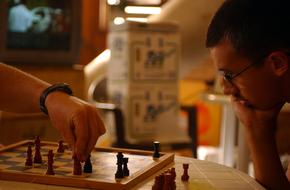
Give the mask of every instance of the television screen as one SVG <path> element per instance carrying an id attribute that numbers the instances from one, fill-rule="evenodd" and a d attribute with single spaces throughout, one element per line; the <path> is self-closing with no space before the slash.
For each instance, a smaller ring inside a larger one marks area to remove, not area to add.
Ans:
<path id="1" fill-rule="evenodd" d="M 70 0 L 60 0 L 62 1 L 54 0 L 12 0 L 9 4 L 8 14 L 6 48 L 16 48 L 43 49 L 69 49 L 70 42 L 71 20 L 70 20 L 72 11 L 71 10 L 71 5 Z"/>
<path id="2" fill-rule="evenodd" d="M 81 0 L 0 0 L 0 42 L 0 60 L 9 63 L 43 63 L 41 62 L 56 64 L 72 64 L 77 62 L 79 54 L 79 49 L 80 31 L 81 25 L 80 21 L 81 9 Z"/>

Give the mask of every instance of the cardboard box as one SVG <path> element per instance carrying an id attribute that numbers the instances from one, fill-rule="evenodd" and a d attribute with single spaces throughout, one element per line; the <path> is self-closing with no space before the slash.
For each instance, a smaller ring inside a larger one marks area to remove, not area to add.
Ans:
<path id="1" fill-rule="evenodd" d="M 111 51 L 111 58 L 108 69 L 108 93 L 111 100 L 121 108 L 125 117 L 126 134 L 126 138 L 129 142 L 133 143 L 156 140 L 163 142 L 171 142 L 189 141 L 185 130 L 180 130 L 178 123 L 179 104 L 178 101 L 178 73 L 180 49 L 178 27 L 172 24 L 149 24 L 133 22 L 127 22 L 124 24 L 111 26 L 111 30 L 108 36 L 109 47 Z"/>

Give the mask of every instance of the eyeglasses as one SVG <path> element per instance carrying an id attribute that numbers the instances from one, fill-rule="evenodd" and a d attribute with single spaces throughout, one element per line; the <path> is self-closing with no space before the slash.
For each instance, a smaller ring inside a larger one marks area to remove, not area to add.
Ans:
<path id="1" fill-rule="evenodd" d="M 246 71 L 250 68 L 259 63 L 261 63 L 261 61 L 263 61 L 266 56 L 264 56 L 259 59 L 255 61 L 251 64 L 246 67 L 237 73 L 234 74 L 234 73 L 229 72 L 225 71 L 221 71 L 224 79 L 225 80 L 231 83 L 231 84 L 233 83 L 233 79 L 237 77 Z"/>
<path id="2" fill-rule="evenodd" d="M 229 83 L 233 84 L 233 79 L 237 77 L 246 71 L 253 66 L 258 64 L 264 61 L 264 60 L 269 54 L 270 53 L 266 54 L 265 54 L 259 58 L 251 64 L 246 67 L 237 73 L 234 73 L 236 74 L 226 71 L 221 71 L 221 75 L 223 76 L 224 80 L 228 81 Z M 288 56 L 290 56 L 290 51 L 288 50 L 282 50 L 282 52 L 286 54 Z"/>
<path id="3" fill-rule="evenodd" d="M 223 75 L 224 79 L 231 83 L 232 83 L 233 79 L 237 77 L 246 71 L 253 66 L 257 64 L 256 62 L 254 63 L 253 63 L 249 65 L 243 69 L 239 72 L 234 74 L 230 72 L 224 72 Z"/>

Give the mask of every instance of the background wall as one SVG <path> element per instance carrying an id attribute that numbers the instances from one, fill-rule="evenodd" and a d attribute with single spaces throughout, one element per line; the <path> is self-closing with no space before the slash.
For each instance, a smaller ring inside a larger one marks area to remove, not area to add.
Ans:
<path id="1" fill-rule="evenodd" d="M 106 47 L 106 38 L 107 32 L 106 30 L 102 30 L 98 27 L 100 26 L 99 20 L 100 22 L 99 7 L 99 1 L 101 0 L 85 0 L 80 2 L 82 2 L 82 19 L 81 40 L 80 63 L 81 65 L 85 65 L 88 63 L 103 51 Z"/>

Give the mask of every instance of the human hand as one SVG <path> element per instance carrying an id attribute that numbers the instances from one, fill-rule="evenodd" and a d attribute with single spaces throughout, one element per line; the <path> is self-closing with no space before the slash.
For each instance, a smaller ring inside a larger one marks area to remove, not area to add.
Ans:
<path id="1" fill-rule="evenodd" d="M 277 117 L 281 109 L 285 102 L 281 102 L 273 105 L 267 109 L 258 109 L 253 105 L 246 99 L 241 96 L 241 93 L 238 87 L 234 84 L 223 79 L 220 81 L 223 88 L 223 93 L 231 96 L 231 102 L 236 115 L 240 121 L 246 128 L 250 129 L 269 129 L 276 126 L 276 123 Z M 258 126 L 258 128 L 255 128 L 255 126 Z"/>
<path id="2" fill-rule="evenodd" d="M 278 115 L 281 109 L 284 104 L 284 102 L 277 104 L 270 108 L 266 110 L 264 110 L 258 109 L 249 104 L 247 101 L 235 96 L 231 96 L 231 101 L 236 115 L 242 124 L 243 123 L 246 128 L 253 129 L 254 127 L 258 127 L 258 129 L 262 129 L 275 127 Z"/>
<path id="3" fill-rule="evenodd" d="M 49 116 L 54 127 L 58 129 L 66 142 L 70 145 L 73 151 L 73 155 L 76 155 L 80 161 L 85 161 L 87 157 L 90 153 L 94 147 L 96 143 L 98 138 L 106 132 L 103 122 L 100 117 L 98 113 L 96 108 L 89 104 L 73 96 L 70 96 L 64 93 L 60 92 L 55 92 L 50 94 L 47 98 L 45 103 L 48 110 Z"/>

